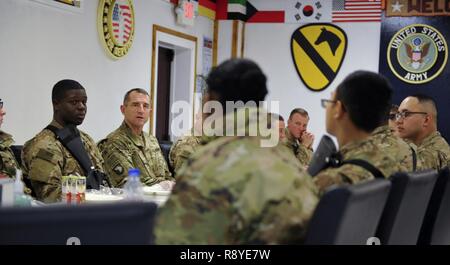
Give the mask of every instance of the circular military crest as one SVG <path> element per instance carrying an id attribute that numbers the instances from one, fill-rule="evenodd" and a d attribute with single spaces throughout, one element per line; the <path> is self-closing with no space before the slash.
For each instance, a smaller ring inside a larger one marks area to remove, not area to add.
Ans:
<path id="1" fill-rule="evenodd" d="M 445 39 L 439 31 L 430 26 L 422 24 L 413 24 L 401 29 L 392 37 L 387 50 L 387 55 L 388 63 L 392 72 L 400 79 L 408 83 L 417 84 L 427 83 L 437 77 L 442 71 L 446 64 L 448 56 L 448 47 Z"/>
<path id="2" fill-rule="evenodd" d="M 128 53 L 133 41 L 135 25 L 134 10 L 132 0 L 100 0 L 98 10 L 98 27 L 101 41 L 110 56 L 115 59 L 120 59 Z"/>

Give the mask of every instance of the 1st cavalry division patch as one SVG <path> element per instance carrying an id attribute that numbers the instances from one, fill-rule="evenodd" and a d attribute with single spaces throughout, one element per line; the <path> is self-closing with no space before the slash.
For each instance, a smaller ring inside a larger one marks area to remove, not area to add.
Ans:
<path id="1" fill-rule="evenodd" d="M 110 56 L 114 59 L 119 59 L 125 56 L 128 52 L 133 43 L 135 25 L 134 10 L 132 0 L 100 0 L 99 2 L 97 24 L 98 22 L 98 29 L 101 41 L 109 56 Z"/>
<path id="2" fill-rule="evenodd" d="M 430 26 L 422 24 L 413 24 L 401 29 L 392 37 L 387 50 L 387 57 L 389 66 L 391 70 L 397 77 L 405 82 L 413 84 L 420 84 L 428 82 L 437 77 L 442 71 L 446 64 L 448 56 L 448 46 L 442 34 L 434 28 Z"/>
<path id="3" fill-rule="evenodd" d="M 291 51 L 293 60 L 298 74 L 305 85 L 312 91 L 320 91 L 325 89 L 335 78 L 341 66 L 346 53 L 347 45 L 347 38 L 345 32 L 335 25 L 323 23 L 317 24 L 309 24 L 299 27 L 293 34 L 291 38 Z"/>

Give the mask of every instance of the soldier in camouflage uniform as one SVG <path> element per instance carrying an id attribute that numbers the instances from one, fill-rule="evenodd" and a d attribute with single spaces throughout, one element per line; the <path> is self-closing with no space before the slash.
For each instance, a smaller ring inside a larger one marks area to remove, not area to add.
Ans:
<path id="1" fill-rule="evenodd" d="M 358 71 L 351 74 L 340 84 L 335 92 L 333 92 L 331 100 L 322 100 L 322 104 L 326 109 L 326 126 L 327 132 L 336 137 L 340 147 L 340 153 L 342 156 L 342 160 L 359 159 L 364 160 L 380 170 L 385 178 L 389 177 L 394 173 L 401 170 L 400 163 L 387 153 L 382 151 L 370 135 L 374 130 L 386 116 L 389 110 L 392 91 L 387 81 L 378 74 L 365 71 Z M 351 164 L 345 164 L 339 167 L 324 169 L 315 176 L 314 180 L 322 195 L 327 188 L 333 185 L 338 185 L 346 183 L 353 184 L 374 178 L 371 172 L 360 166 Z"/>
<path id="2" fill-rule="evenodd" d="M 10 147 L 14 142 L 14 141 L 11 135 L 4 132 L 0 130 L 0 175 L 4 175 L 11 178 L 15 178 L 15 174 L 16 168 L 19 168 L 19 165 L 15 158 L 14 154 Z M 6 111 L 3 107 L 3 102 L 0 98 L 0 128 L 2 124 L 5 114 L 6 116 Z"/>
<path id="3" fill-rule="evenodd" d="M 199 146 L 201 142 L 201 136 L 187 135 L 177 140 L 172 146 L 169 153 L 169 161 L 170 165 L 174 170 L 175 174 L 187 160 L 195 151 Z"/>
<path id="4" fill-rule="evenodd" d="M 167 203 L 161 208 L 157 217 L 155 229 L 156 242 L 160 244 L 248 244 L 252 243 L 263 244 L 296 243 L 302 240 L 306 227 L 318 200 L 317 191 L 310 177 L 305 172 L 298 161 L 285 146 L 261 147 L 261 136 L 229 136 L 232 132 L 226 136 L 212 136 L 201 138 L 207 144 L 198 149 L 181 168 L 177 175 L 177 182 Z M 265 76 L 255 63 L 244 59 L 230 59 L 212 70 L 207 80 L 208 88 L 205 100 L 217 100 L 225 108 L 225 101 L 261 102 L 267 93 Z M 234 117 L 247 110 L 245 122 L 246 129 L 256 125 L 258 117 L 266 114 L 259 108 L 240 108 L 223 117 L 227 124 L 235 122 Z M 223 124 L 220 119 L 216 124 Z"/>
<path id="5" fill-rule="evenodd" d="M 409 144 L 404 141 L 400 138 L 394 135 L 389 126 L 386 124 L 375 129 L 372 134 L 372 138 L 376 146 L 381 150 L 387 154 L 392 156 L 395 160 L 399 162 L 402 168 L 402 171 L 409 172 L 415 171 L 421 169 L 421 164 L 417 157 L 417 147 L 413 144 Z"/>
<path id="6" fill-rule="evenodd" d="M 16 159 L 14 154 L 11 149 L 11 145 L 15 142 L 14 141 L 11 135 L 0 130 L 0 174 L 10 178 L 15 179 L 16 175 L 16 169 L 20 169 L 20 165 Z M 0 128 L 2 124 L 7 111 L 3 106 L 3 102 L 0 98 Z M 27 194 L 31 194 L 31 190 L 24 185 L 24 192 Z"/>
<path id="7" fill-rule="evenodd" d="M 31 183 L 38 199 L 45 202 L 55 202 L 60 200 L 61 196 L 61 177 L 68 175 L 86 175 L 78 162 L 56 137 L 54 133 L 48 129 L 44 129 L 33 138 L 25 143 L 22 154 L 22 158 L 24 170 L 31 180 Z M 87 109 L 86 103 L 87 97 L 85 90 L 82 85 L 73 80 L 60 80 L 53 88 L 52 94 L 53 110 L 53 121 L 49 124 L 59 129 L 69 125 L 77 126 L 83 123 Z M 103 167 L 103 160 L 92 138 L 80 130 L 81 140 L 87 153 L 95 169 L 104 172 Z"/>
<path id="8" fill-rule="evenodd" d="M 142 183 L 149 186 L 160 183 L 168 187 L 173 185 L 172 181 L 173 179 L 170 173 L 166 162 L 163 156 L 157 139 L 153 136 L 143 131 L 143 127 L 148 120 L 150 114 L 149 95 L 144 89 L 135 88 L 127 92 L 125 96 L 121 111 L 124 116 L 124 120 L 121 126 L 104 139 L 99 142 L 98 146 L 105 161 L 105 167 L 110 177 L 111 183 L 114 187 L 123 187 L 127 180 L 128 171 L 131 167 L 140 169 Z"/>
<path id="9" fill-rule="evenodd" d="M 285 130 L 286 140 L 285 142 L 288 148 L 291 149 L 294 154 L 303 166 L 307 166 L 310 162 L 312 157 L 313 151 L 312 146 L 314 139 L 314 135 L 307 131 L 307 126 L 309 122 L 309 115 L 307 111 L 301 108 L 297 108 L 292 110 L 289 117 L 287 126 Z"/>
<path id="10" fill-rule="evenodd" d="M 399 107 L 399 111 L 397 115 L 397 128 L 399 136 L 414 143 L 417 147 L 417 152 L 418 160 L 420 160 L 423 169 L 436 169 L 438 170 L 450 165 L 450 146 L 437 130 L 437 109 L 434 100 L 429 96 L 421 94 L 414 95 L 404 99 Z"/>

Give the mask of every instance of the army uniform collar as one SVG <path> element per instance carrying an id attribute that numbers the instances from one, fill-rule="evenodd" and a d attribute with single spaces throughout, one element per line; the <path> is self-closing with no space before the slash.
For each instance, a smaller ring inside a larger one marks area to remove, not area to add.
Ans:
<path id="1" fill-rule="evenodd" d="M 371 135 L 384 134 L 390 134 L 392 133 L 388 125 L 384 125 L 377 127 L 372 133 Z"/>
<path id="2" fill-rule="evenodd" d="M 123 121 L 121 127 L 120 125 L 120 130 L 124 131 L 126 134 L 136 146 L 144 147 L 145 145 L 145 141 L 144 132 L 142 131 L 140 136 L 135 135 L 132 131 L 130 127 L 127 125 L 125 121 Z"/>
<path id="3" fill-rule="evenodd" d="M 50 125 L 55 127 L 59 129 L 61 129 L 64 127 L 62 125 L 58 123 L 54 118 L 51 123 L 50 124 Z"/>
<path id="4" fill-rule="evenodd" d="M 287 127 L 285 129 L 286 139 L 287 143 L 291 145 L 299 145 L 299 143 L 298 139 L 297 139 L 292 135 Z"/>
<path id="5" fill-rule="evenodd" d="M 342 155 L 345 158 L 347 154 L 356 149 L 358 149 L 362 146 L 366 144 L 370 141 L 370 140 L 369 136 L 368 138 L 361 140 L 355 141 L 351 141 L 343 146 L 339 151 Z"/>
<path id="6" fill-rule="evenodd" d="M 14 143 L 14 141 L 12 137 L 13 136 L 9 134 L 0 130 L 0 146 L 8 147 Z"/>
<path id="7" fill-rule="evenodd" d="M 436 131 L 432 133 L 423 140 L 420 146 L 424 147 L 425 146 L 431 145 L 435 139 L 440 138 L 441 136 L 441 134 L 437 131 Z"/>
<path id="8" fill-rule="evenodd" d="M 253 125 L 257 126 L 258 119 L 258 114 L 266 115 L 266 111 L 256 107 L 251 108 L 241 108 L 229 113 L 222 117 L 219 117 L 215 119 L 216 124 L 224 123 L 224 136 L 233 136 L 236 135 L 237 125 L 234 126 L 234 131 L 227 131 L 226 123 L 236 122 L 235 117 L 239 117 L 242 112 L 248 111 L 245 116 L 245 123 L 246 129 Z M 208 136 L 204 135 L 200 137 L 200 142 L 204 145 L 210 142 L 223 136 Z"/>

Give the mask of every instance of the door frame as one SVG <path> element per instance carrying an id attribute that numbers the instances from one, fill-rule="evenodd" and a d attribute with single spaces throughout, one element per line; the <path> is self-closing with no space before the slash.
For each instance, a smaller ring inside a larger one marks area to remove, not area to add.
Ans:
<path id="1" fill-rule="evenodd" d="M 196 92 L 197 55 L 197 37 L 180 32 L 156 24 L 153 25 L 152 42 L 152 54 L 151 73 L 150 96 L 150 106 L 151 108 L 150 113 L 149 130 L 150 134 L 154 135 L 156 123 L 156 114 L 155 103 L 157 88 L 158 54 L 159 46 L 167 48 L 167 44 L 176 48 L 190 49 L 191 53 L 190 64 L 190 78 L 188 86 L 192 92 L 189 100 L 192 107 L 192 113 L 189 117 L 193 117 L 195 107 L 194 104 L 194 96 Z M 175 76 L 177 74 L 172 72 L 171 85 L 173 87 Z M 176 63 L 176 53 L 175 51 L 174 63 Z M 191 123 L 193 126 L 193 118 L 192 118 Z"/>

